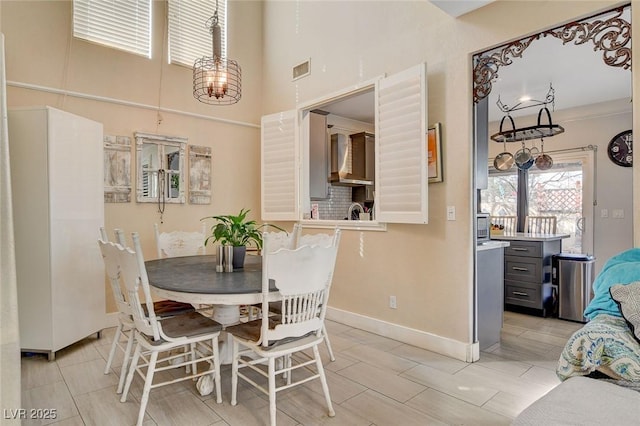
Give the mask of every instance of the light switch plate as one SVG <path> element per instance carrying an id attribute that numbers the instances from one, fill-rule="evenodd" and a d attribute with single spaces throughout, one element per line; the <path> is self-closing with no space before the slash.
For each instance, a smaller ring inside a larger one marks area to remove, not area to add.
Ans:
<path id="1" fill-rule="evenodd" d="M 601 218 L 608 218 L 609 216 L 609 214 L 608 209 L 601 209 Z"/>
<path id="2" fill-rule="evenodd" d="M 456 217 L 455 206 L 447 206 L 447 220 L 450 221 L 455 221 L 456 219 Z"/>

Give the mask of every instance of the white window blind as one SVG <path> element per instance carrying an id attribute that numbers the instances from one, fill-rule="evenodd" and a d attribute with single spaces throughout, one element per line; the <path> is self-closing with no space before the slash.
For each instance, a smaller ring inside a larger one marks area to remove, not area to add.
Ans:
<path id="1" fill-rule="evenodd" d="M 168 0 L 168 13 L 169 63 L 192 67 L 196 59 L 204 56 L 211 57 L 213 53 L 212 37 L 210 31 L 211 21 L 216 9 L 216 0 Z M 227 23 L 227 0 L 217 0 L 218 12 L 218 22 L 221 28 L 221 55 L 226 58 Z"/>
<path id="2" fill-rule="evenodd" d="M 78 38 L 101 44 L 151 58 L 151 22 L 152 4 L 151 0 L 73 0 L 73 35 Z"/>

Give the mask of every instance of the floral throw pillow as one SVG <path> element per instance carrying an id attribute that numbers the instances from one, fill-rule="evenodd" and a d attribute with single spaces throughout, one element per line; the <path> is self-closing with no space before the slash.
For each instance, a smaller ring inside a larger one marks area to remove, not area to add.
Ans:
<path id="1" fill-rule="evenodd" d="M 614 301 L 618 304 L 620 311 L 630 328 L 635 338 L 640 342 L 640 280 L 626 285 L 617 284 L 610 287 L 610 294 Z"/>

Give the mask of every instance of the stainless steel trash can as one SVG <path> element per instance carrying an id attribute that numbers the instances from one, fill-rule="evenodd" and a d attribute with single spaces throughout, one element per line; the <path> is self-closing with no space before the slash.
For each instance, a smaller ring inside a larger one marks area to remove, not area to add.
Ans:
<path id="1" fill-rule="evenodd" d="M 595 259 L 592 255 L 578 254 L 563 254 L 554 255 L 552 261 L 552 283 L 557 286 L 558 292 L 558 318 L 585 323 L 587 319 L 583 317 L 583 312 L 593 297 L 592 288 L 595 266 Z"/>

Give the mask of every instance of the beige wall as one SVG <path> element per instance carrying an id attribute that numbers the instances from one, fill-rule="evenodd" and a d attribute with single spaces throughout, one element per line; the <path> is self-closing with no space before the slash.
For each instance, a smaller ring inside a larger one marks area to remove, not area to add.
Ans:
<path id="1" fill-rule="evenodd" d="M 103 123 L 105 134 L 133 136 L 135 131 L 188 137 L 188 144 L 210 146 L 213 150 L 213 176 L 212 203 L 208 205 L 166 205 L 162 230 L 200 230 L 200 218 L 216 214 L 238 212 L 242 207 L 250 208 L 257 219 L 260 209 L 259 149 L 262 84 L 262 4 L 258 2 L 231 2 L 229 9 L 229 56 L 240 63 L 243 73 L 243 96 L 238 104 L 231 106 L 210 106 L 197 102 L 192 95 L 192 72 L 190 68 L 168 64 L 162 42 L 165 30 L 165 1 L 153 1 L 153 56 L 152 60 L 72 38 L 72 1 L 1 1 L 2 30 L 5 35 L 8 90 L 8 107 L 39 105 L 50 105 Z M 135 203 L 135 191 L 132 202 L 124 204 L 105 204 L 105 224 L 107 228 L 121 227 L 128 233 L 135 231 L 140 233 L 146 258 L 156 258 L 153 223 L 161 221 L 155 204 Z M 15 83 L 28 84 L 140 104 L 151 108 L 122 105 L 70 95 L 66 96 L 18 87 Z M 107 294 L 107 312 L 116 310 L 109 290 Z M 238 121 L 240 125 L 226 123 L 216 119 Z M 158 115 L 157 106 L 167 110 Z M 173 109 L 182 113 L 166 112 Z"/>
<path id="2" fill-rule="evenodd" d="M 385 73 L 392 74 L 421 62 L 427 62 L 429 91 L 429 123 L 443 122 L 444 160 L 444 182 L 429 186 L 429 225 L 389 225 L 387 233 L 344 231 L 330 306 L 463 342 L 471 342 L 471 315 L 473 276 L 471 160 L 472 156 L 472 112 L 471 55 L 520 37 L 611 7 L 618 2 L 570 1 L 499 1 L 457 19 L 451 17 L 426 1 L 400 2 L 296 2 L 266 1 L 265 6 L 264 114 L 291 109 L 298 104 L 360 83 Z M 293 83 L 290 78 L 291 66 L 311 57 L 311 75 Z M 457 221 L 446 221 L 446 208 L 450 204 L 457 209 Z M 389 294 L 397 295 L 398 310 L 388 309 Z"/>
<path id="3" fill-rule="evenodd" d="M 198 229 L 200 217 L 251 208 L 256 218 L 259 211 L 259 129 L 250 125 L 259 123 L 260 115 L 293 108 L 299 104 L 387 73 L 392 74 L 421 62 L 427 62 L 429 91 L 429 123 L 443 122 L 444 158 L 444 183 L 429 185 L 429 225 L 390 225 L 387 232 L 344 231 L 330 306 L 468 344 L 472 340 L 473 266 L 471 163 L 472 153 L 471 54 L 619 3 L 610 1 L 499 1 L 455 20 L 426 1 L 389 2 L 264 1 L 232 1 L 230 5 L 229 57 L 239 61 L 243 70 L 243 100 L 235 106 L 215 107 L 197 103 L 191 96 L 191 70 L 161 61 L 164 19 L 154 19 L 154 58 L 149 60 L 70 38 L 71 1 L 25 2 L 2 1 L 0 24 L 6 38 L 8 81 L 34 84 L 188 112 L 206 117 L 163 112 L 161 124 L 154 110 L 46 93 L 8 85 L 8 106 L 46 104 L 100 121 L 108 134 L 132 135 L 135 130 L 189 137 L 189 143 L 213 147 L 213 201 L 210 206 L 168 205 L 164 216 L 166 229 Z M 154 258 L 152 224 L 160 219 L 153 205 L 132 203 L 106 205 L 106 226 L 141 232 L 146 257 Z M 290 79 L 292 66 L 311 56 L 312 75 L 294 82 Z M 457 207 L 457 221 L 445 221 L 448 204 Z M 164 16 L 164 2 L 154 2 L 154 17 Z M 397 295 L 398 310 L 388 309 L 388 295 Z M 249 125 L 220 123 L 216 118 L 240 121 Z"/>

